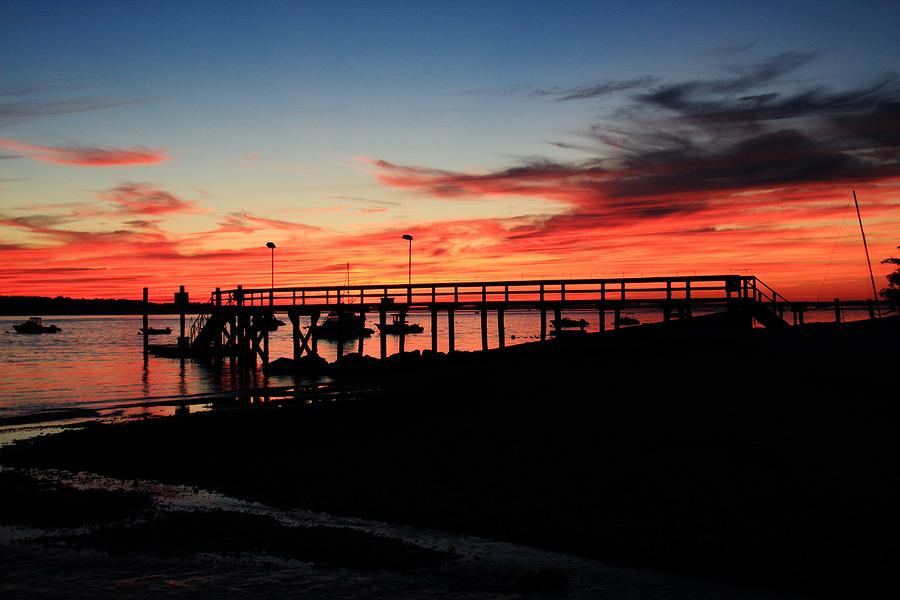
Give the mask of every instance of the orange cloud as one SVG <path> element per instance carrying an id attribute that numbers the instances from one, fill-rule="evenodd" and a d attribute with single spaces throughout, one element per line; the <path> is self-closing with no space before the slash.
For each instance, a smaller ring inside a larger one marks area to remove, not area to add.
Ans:
<path id="1" fill-rule="evenodd" d="M 156 215 L 168 213 L 192 211 L 196 210 L 196 202 L 185 200 L 172 193 L 148 183 L 141 183 L 131 182 L 121 184 L 99 195 L 100 199 L 108 201 L 116 205 L 121 212 L 132 214 L 149 215 Z"/>
<path id="2" fill-rule="evenodd" d="M 128 149 L 103 148 L 84 146 L 74 146 L 62 147 L 37 145 L 7 138 L 0 138 L 0 148 L 37 161 L 67 165 L 96 167 L 145 165 L 158 163 L 168 160 L 169 156 L 163 150 L 140 147 Z"/>

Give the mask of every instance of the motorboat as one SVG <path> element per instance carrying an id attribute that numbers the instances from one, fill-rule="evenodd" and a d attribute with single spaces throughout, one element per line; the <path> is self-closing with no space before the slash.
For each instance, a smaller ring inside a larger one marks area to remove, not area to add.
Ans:
<path id="1" fill-rule="evenodd" d="M 425 330 L 421 325 L 414 323 L 410 323 L 405 319 L 401 319 L 399 315 L 394 315 L 391 323 L 382 326 L 379 322 L 376 326 L 383 334 L 400 334 L 421 333 Z"/>
<path id="2" fill-rule="evenodd" d="M 551 320 L 551 325 L 555 328 L 559 329 L 564 328 L 574 328 L 576 327 L 582 329 L 586 328 L 589 324 L 588 320 L 582 319 L 561 318 L 556 320 Z"/>
<path id="3" fill-rule="evenodd" d="M 629 315 L 619 317 L 616 321 L 617 326 L 626 326 L 639 325 L 640 321 L 636 318 Z"/>
<path id="4" fill-rule="evenodd" d="M 15 331 L 20 334 L 32 334 L 55 333 L 61 332 L 62 329 L 54 325 L 43 325 L 41 317 L 32 317 L 21 324 L 13 325 Z"/>
<path id="5" fill-rule="evenodd" d="M 334 312 L 330 312 L 320 324 L 312 326 L 314 332 L 317 337 L 321 339 L 343 339 L 364 337 L 368 337 L 374 333 L 373 329 L 365 327 L 365 314 L 349 312 L 342 313 Z"/>
<path id="6" fill-rule="evenodd" d="M 553 328 L 550 333 L 556 337 L 580 334 L 584 334 L 586 328 L 589 324 L 588 320 L 582 319 L 561 318 L 550 321 Z"/>
<path id="7" fill-rule="evenodd" d="M 171 334 L 172 331 L 170 327 L 162 328 L 155 328 L 149 327 L 145 329 L 141 328 L 138 332 L 138 335 L 166 335 Z"/>

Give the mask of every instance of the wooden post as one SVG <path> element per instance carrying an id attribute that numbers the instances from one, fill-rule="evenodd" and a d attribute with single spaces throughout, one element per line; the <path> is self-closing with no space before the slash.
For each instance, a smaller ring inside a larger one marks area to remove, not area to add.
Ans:
<path id="1" fill-rule="evenodd" d="M 220 323 L 216 327 L 213 339 L 214 349 L 214 358 L 218 366 L 221 366 L 222 352 L 222 334 L 221 319 L 221 307 L 222 303 L 221 296 L 221 291 L 218 286 L 215 291 L 215 309 L 216 323 Z M 211 314 L 210 319 L 214 318 Z"/>
<path id="2" fill-rule="evenodd" d="M 357 353 L 362 357 L 364 353 L 364 342 L 365 336 L 361 334 L 358 339 Z M 361 321 L 365 326 L 365 311 L 361 306 L 360 313 L 361 317 Z M 361 293 L 361 303 L 362 301 L 362 291 Z"/>
<path id="3" fill-rule="evenodd" d="M 237 308 L 236 325 L 237 342 L 236 357 L 238 364 L 238 368 L 242 370 L 247 367 L 247 352 L 246 347 L 247 343 L 245 322 L 246 318 L 244 311 L 244 296 L 241 284 L 237 286 L 235 302 Z"/>
<path id="4" fill-rule="evenodd" d="M 317 311 L 315 311 L 310 314 L 310 329 L 312 330 L 311 337 L 311 347 L 313 355 L 318 356 L 318 350 L 317 346 L 318 342 L 318 336 L 316 332 L 316 326 L 318 325 L 318 321 L 320 317 L 320 313 Z"/>
<path id="5" fill-rule="evenodd" d="M 431 312 L 431 325 L 432 347 L 432 351 L 436 353 L 438 352 L 438 312 L 436 308 L 432 307 Z"/>
<path id="6" fill-rule="evenodd" d="M 143 291 L 143 308 L 144 306 L 142 323 L 143 329 L 143 349 L 145 356 L 149 351 L 149 337 L 148 333 L 149 323 L 149 317 L 148 315 L 149 311 L 148 288 L 144 286 Z"/>
<path id="7" fill-rule="evenodd" d="M 263 338 L 263 355 L 262 357 L 264 366 L 268 364 L 269 360 L 269 324 L 266 313 L 263 313 L 261 325 Z M 270 314 L 273 322 L 275 318 L 274 312 Z"/>
<path id="8" fill-rule="evenodd" d="M 344 311 L 338 306 L 338 326 L 337 347 L 337 359 L 339 360 L 343 357 L 344 347 Z M 338 294 L 338 305 L 340 304 L 340 297 Z"/>
<path id="9" fill-rule="evenodd" d="M 840 302 L 839 298 L 834 298 L 834 315 L 836 324 L 842 322 L 842 314 L 841 309 Z"/>
<path id="10" fill-rule="evenodd" d="M 561 319 L 561 305 L 556 305 L 554 309 L 554 318 L 557 323 L 562 320 Z"/>
<path id="11" fill-rule="evenodd" d="M 620 329 L 620 325 L 621 309 L 620 305 L 617 305 L 614 309 L 614 330 Z"/>
<path id="12" fill-rule="evenodd" d="M 500 349 L 505 347 L 505 330 L 504 313 L 504 309 L 497 309 L 498 333 L 498 341 Z"/>
<path id="13" fill-rule="evenodd" d="M 300 317 L 299 313 L 288 312 L 288 315 L 292 325 L 293 360 L 297 361 L 301 356 L 300 334 L 301 336 L 299 321 Z"/>
<path id="14" fill-rule="evenodd" d="M 180 333 L 178 344 L 182 354 L 187 350 L 187 342 L 185 334 L 186 324 L 186 316 L 185 314 L 187 306 L 187 299 L 185 293 L 185 286 L 181 285 L 179 289 L 179 301 Z"/>
<path id="15" fill-rule="evenodd" d="M 405 340 L 406 336 L 405 332 L 402 327 L 399 334 L 399 351 L 401 354 L 405 352 Z M 406 319 L 406 311 L 401 310 L 399 313 L 399 318 L 401 322 L 405 323 Z"/>
<path id="16" fill-rule="evenodd" d="M 546 307 L 544 303 L 544 284 L 541 284 L 540 287 L 539 297 L 540 305 L 540 337 L 541 341 L 545 341 L 547 336 L 547 332 L 546 321 L 547 314 Z"/>
<path id="17" fill-rule="evenodd" d="M 387 350 L 386 331 L 385 331 L 387 323 L 386 318 L 386 310 L 383 303 L 379 310 L 380 336 L 380 357 L 383 361 L 387 356 Z"/>
<path id="18" fill-rule="evenodd" d="M 604 332 L 606 328 L 605 319 L 605 304 L 602 300 L 599 306 L 599 331 Z"/>
<path id="19" fill-rule="evenodd" d="M 691 281 L 686 279 L 685 284 L 685 306 L 684 313 L 686 318 L 691 318 L 692 314 L 691 305 Z"/>
<path id="20" fill-rule="evenodd" d="M 669 322 L 671 318 L 671 312 L 672 290 L 672 284 L 671 280 L 666 280 L 666 300 L 664 308 L 664 322 Z"/>
<path id="21" fill-rule="evenodd" d="M 488 334 L 487 330 L 488 316 L 486 305 L 482 303 L 481 314 L 481 330 L 482 350 L 485 351 L 488 349 Z"/>
<path id="22" fill-rule="evenodd" d="M 454 309 L 448 309 L 448 352 L 451 353 L 455 351 L 455 330 Z"/>

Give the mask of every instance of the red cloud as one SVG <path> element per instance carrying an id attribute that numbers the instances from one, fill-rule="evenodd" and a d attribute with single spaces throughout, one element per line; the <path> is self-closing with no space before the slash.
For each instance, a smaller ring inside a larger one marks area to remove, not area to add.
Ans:
<path id="1" fill-rule="evenodd" d="M 118 205 L 121 212 L 132 214 L 149 215 L 156 215 L 177 212 L 187 212 L 196 210 L 196 203 L 182 199 L 172 193 L 147 183 L 124 183 L 99 195 L 100 198 Z"/>
<path id="2" fill-rule="evenodd" d="M 6 138 L 0 138 L 0 147 L 7 150 L 34 160 L 58 164 L 95 167 L 140 165 L 155 164 L 169 159 L 168 155 L 163 150 L 140 147 L 129 149 L 102 148 L 83 146 L 57 147 L 37 145 Z"/>

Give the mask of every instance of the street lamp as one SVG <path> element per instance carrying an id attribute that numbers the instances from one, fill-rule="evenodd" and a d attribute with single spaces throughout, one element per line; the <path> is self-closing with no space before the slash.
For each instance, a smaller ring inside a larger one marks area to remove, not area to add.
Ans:
<path id="1" fill-rule="evenodd" d="M 409 234 L 403 234 L 402 239 L 409 241 L 409 251 L 408 274 L 408 285 L 411 285 L 411 247 L 413 239 L 413 236 Z"/>
<path id="2" fill-rule="evenodd" d="M 277 245 L 273 242 L 269 241 L 265 246 L 271 249 L 271 288 L 275 289 L 274 288 L 274 251 Z"/>

